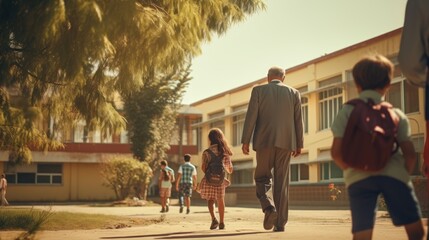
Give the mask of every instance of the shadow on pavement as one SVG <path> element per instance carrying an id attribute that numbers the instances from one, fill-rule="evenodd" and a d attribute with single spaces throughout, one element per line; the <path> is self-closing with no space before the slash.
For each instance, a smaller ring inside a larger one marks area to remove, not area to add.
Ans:
<path id="1" fill-rule="evenodd" d="M 175 232 L 171 233 L 153 234 L 142 235 L 124 236 L 105 237 L 101 237 L 101 239 L 121 239 L 136 238 L 155 237 L 159 237 L 156 239 L 188 239 L 199 238 L 197 239 L 206 238 L 211 238 L 228 237 L 244 235 L 256 234 L 267 233 L 266 231 L 261 231 L 245 232 L 225 233 L 217 234 L 217 231 L 212 231 L 209 233 L 205 233 L 195 234 L 199 232 Z"/>

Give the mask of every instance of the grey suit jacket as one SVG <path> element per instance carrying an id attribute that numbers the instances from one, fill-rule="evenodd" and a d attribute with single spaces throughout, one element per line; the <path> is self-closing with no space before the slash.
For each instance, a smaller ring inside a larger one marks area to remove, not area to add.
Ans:
<path id="1" fill-rule="evenodd" d="M 282 83 L 280 80 L 273 80 L 265 85 L 254 87 L 252 91 L 244 125 L 242 139 L 242 144 L 249 144 L 253 133 L 253 148 L 256 152 L 259 149 L 276 147 L 292 151 L 303 147 L 303 124 L 301 110 L 301 99 L 299 91 Z"/>
<path id="2" fill-rule="evenodd" d="M 429 80 L 427 72 L 429 61 L 429 1 L 425 0 L 408 0 L 406 9 L 404 25 L 401 40 L 400 50 L 398 55 L 398 59 L 402 72 L 406 77 L 409 82 L 424 88 Z"/>

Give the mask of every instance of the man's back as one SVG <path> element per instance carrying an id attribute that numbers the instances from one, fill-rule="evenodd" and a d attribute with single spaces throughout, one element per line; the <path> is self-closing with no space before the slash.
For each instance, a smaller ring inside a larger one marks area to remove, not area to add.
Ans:
<path id="1" fill-rule="evenodd" d="M 302 147 L 303 138 L 302 140 L 303 131 L 301 113 L 300 93 L 295 89 L 287 86 L 278 80 L 273 80 L 268 84 L 255 87 L 252 92 L 243 132 L 242 142 L 245 143 L 249 142 L 254 128 L 253 145 L 253 150 L 269 147 L 277 147 L 292 150 Z"/>

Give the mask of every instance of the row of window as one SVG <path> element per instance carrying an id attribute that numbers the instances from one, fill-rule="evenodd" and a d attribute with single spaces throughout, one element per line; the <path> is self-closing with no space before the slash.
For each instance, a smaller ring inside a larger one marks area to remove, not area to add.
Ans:
<path id="1" fill-rule="evenodd" d="M 320 181 L 343 180 L 343 171 L 332 161 L 319 163 L 319 171 Z M 309 164 L 291 164 L 289 172 L 290 183 L 306 182 L 309 181 Z M 243 169 L 235 170 L 231 177 L 232 177 L 232 185 L 250 185 L 254 183 L 253 176 L 253 168 Z M 421 161 L 419 158 L 415 168 L 412 175 L 419 176 L 421 175 L 420 167 L 421 165 Z"/>
<path id="2" fill-rule="evenodd" d="M 28 165 L 12 166 L 8 166 L 6 162 L 5 165 L 6 173 L 5 173 L 8 184 L 48 184 L 57 185 L 62 184 L 63 176 L 63 165 L 60 163 L 35 163 Z"/>

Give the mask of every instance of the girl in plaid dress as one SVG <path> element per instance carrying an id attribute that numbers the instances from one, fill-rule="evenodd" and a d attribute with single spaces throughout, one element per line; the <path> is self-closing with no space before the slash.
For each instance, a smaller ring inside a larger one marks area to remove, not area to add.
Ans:
<path id="1" fill-rule="evenodd" d="M 223 183 L 219 186 L 210 185 L 204 177 L 201 181 L 200 186 L 200 192 L 201 198 L 206 199 L 208 203 L 208 207 L 211 217 L 212 221 L 210 229 L 216 229 L 218 226 L 220 230 L 225 228 L 224 219 L 225 203 L 224 199 L 226 187 L 230 185 L 229 179 L 224 179 Z M 230 149 L 222 131 L 218 127 L 210 130 L 208 137 L 209 137 L 210 146 L 209 148 L 216 156 L 223 155 L 223 162 L 224 168 L 227 173 L 232 174 L 233 168 L 231 160 L 232 152 Z M 202 168 L 203 172 L 207 172 L 206 171 L 208 164 L 211 159 L 209 152 L 205 150 L 202 156 Z M 214 204 L 216 200 L 218 208 L 219 216 L 219 223 L 214 213 Z"/>

